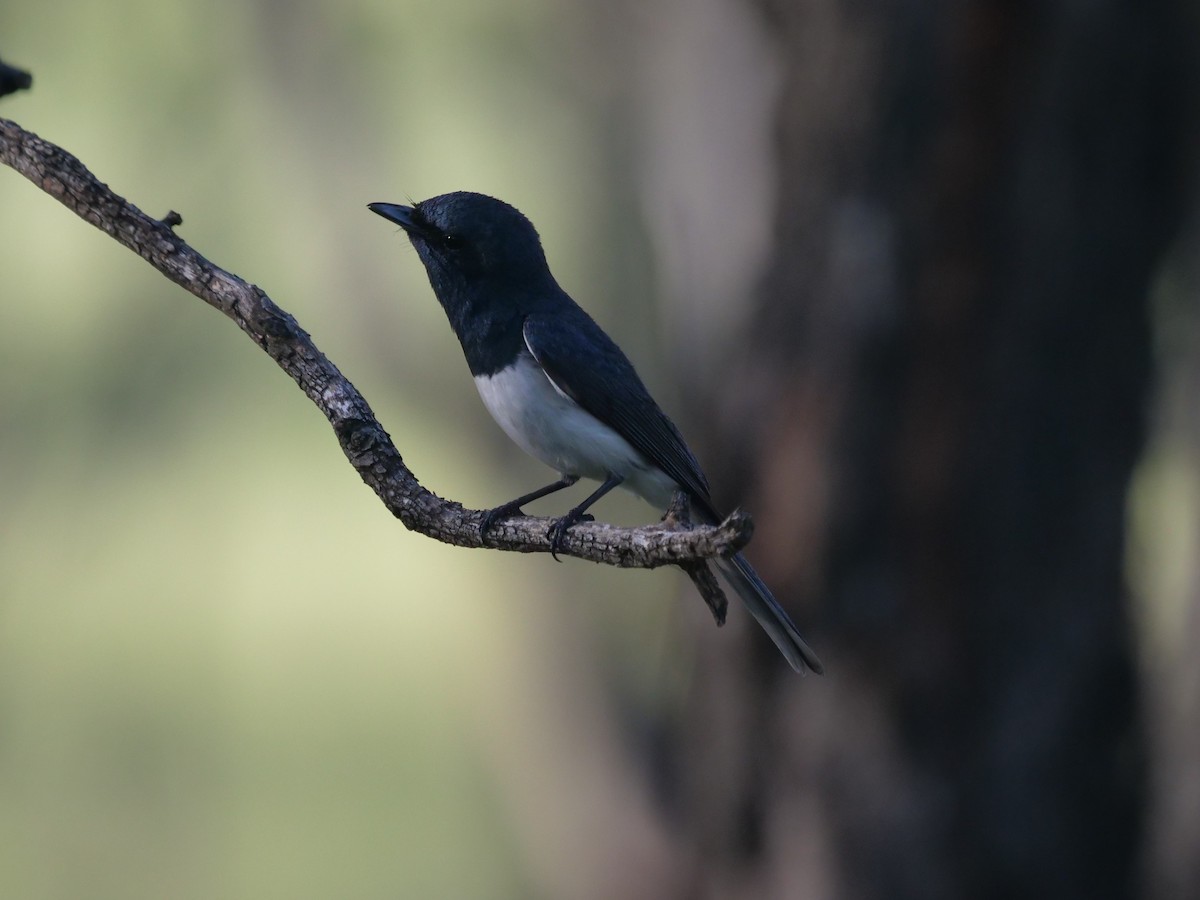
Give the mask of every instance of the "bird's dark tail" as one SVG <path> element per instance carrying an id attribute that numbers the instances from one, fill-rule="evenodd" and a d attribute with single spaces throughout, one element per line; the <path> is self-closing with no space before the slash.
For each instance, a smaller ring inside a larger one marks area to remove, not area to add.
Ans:
<path id="1" fill-rule="evenodd" d="M 716 561 L 719 570 L 741 598 L 750 612 L 771 638 L 793 668 L 803 674 L 806 668 L 817 674 L 823 674 L 823 666 L 817 656 L 800 635 L 795 625 L 745 558 L 740 553 L 730 558 Z"/>

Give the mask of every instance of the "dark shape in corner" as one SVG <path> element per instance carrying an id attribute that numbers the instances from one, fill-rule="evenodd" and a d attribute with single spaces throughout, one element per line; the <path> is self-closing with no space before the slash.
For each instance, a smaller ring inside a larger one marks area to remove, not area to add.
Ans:
<path id="1" fill-rule="evenodd" d="M 32 75 L 28 72 L 8 65 L 0 60 L 0 97 L 24 89 L 29 89 L 32 84 Z"/>

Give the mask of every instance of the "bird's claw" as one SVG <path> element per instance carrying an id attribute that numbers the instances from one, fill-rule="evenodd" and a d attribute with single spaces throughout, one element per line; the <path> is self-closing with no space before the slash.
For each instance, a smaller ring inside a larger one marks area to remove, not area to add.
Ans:
<path id="1" fill-rule="evenodd" d="M 564 544 L 567 530 L 578 522 L 594 521 L 594 516 L 587 513 L 565 516 L 555 521 L 546 534 L 551 544 L 551 553 L 555 561 L 561 562 L 556 554 L 565 549 Z"/>
<path id="2" fill-rule="evenodd" d="M 485 538 L 490 530 L 499 522 L 515 515 L 524 515 L 520 507 L 509 504 L 505 504 L 487 511 L 483 515 L 480 522 L 480 535 L 481 539 Z"/>

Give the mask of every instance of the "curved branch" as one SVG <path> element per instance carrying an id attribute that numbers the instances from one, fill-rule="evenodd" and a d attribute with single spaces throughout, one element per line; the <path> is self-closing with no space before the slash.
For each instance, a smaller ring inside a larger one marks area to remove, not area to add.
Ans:
<path id="1" fill-rule="evenodd" d="M 162 274 L 228 316 L 290 376 L 327 418 L 349 462 L 390 511 L 408 528 L 449 544 L 523 552 L 550 552 L 547 531 L 552 519 L 520 516 L 498 524 L 483 540 L 478 530 L 482 513 L 441 498 L 421 486 L 357 389 L 325 357 L 291 315 L 277 306 L 261 289 L 210 263 L 172 231 L 182 218 L 172 211 L 162 220 L 154 220 L 99 182 L 75 156 L 8 121 L 0 118 L 0 162 L 10 166 L 87 221 L 142 257 Z M 578 558 L 627 568 L 651 568 L 669 564 L 684 565 L 690 574 L 707 558 L 731 555 L 747 543 L 754 528 L 748 515 L 737 511 L 719 526 L 683 528 L 673 521 L 637 528 L 620 528 L 600 523 L 582 523 L 569 530 L 562 552 Z"/>

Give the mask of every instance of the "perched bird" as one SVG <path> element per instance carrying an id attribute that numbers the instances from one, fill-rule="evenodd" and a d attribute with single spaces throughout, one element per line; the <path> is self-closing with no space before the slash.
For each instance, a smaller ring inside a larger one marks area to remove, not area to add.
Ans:
<path id="1" fill-rule="evenodd" d="M 687 495 L 694 517 L 712 525 L 722 520 L 712 505 L 706 477 L 676 427 L 653 400 L 629 360 L 592 318 L 558 285 L 549 268 L 537 232 L 529 220 L 511 205 L 478 193 L 455 192 L 408 205 L 372 202 L 367 208 L 403 228 L 426 269 L 431 285 L 459 340 L 483 402 L 502 429 L 521 448 L 561 474 L 559 480 L 489 511 L 481 523 L 482 534 L 529 502 L 568 487 L 585 478 L 601 482 L 600 487 L 553 525 L 549 533 L 554 549 L 560 549 L 566 530 L 588 517 L 587 510 L 604 495 L 620 485 L 665 511 L 677 490 Z M 746 559 L 741 554 L 715 563 L 795 670 L 823 672 L 821 663 Z"/>

